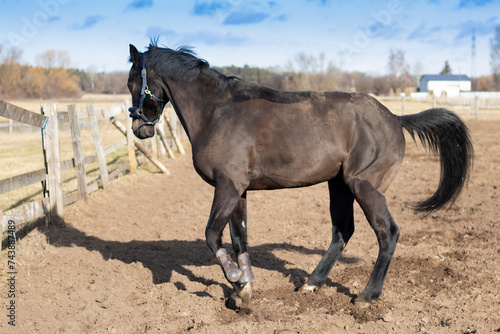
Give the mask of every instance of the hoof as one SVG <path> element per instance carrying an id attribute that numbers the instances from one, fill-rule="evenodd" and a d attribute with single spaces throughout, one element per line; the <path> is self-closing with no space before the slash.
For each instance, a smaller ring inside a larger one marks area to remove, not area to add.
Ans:
<path id="1" fill-rule="evenodd" d="M 230 297 L 228 301 L 228 306 L 231 308 L 242 308 L 244 305 L 242 298 L 240 298 L 236 292 L 233 292 Z"/>
<path id="2" fill-rule="evenodd" d="M 363 297 L 359 296 L 354 300 L 354 306 L 355 306 L 360 309 L 365 309 L 371 306 L 372 304 L 372 303 L 364 299 Z"/>
<path id="3" fill-rule="evenodd" d="M 236 283 L 232 283 L 234 290 L 234 291 L 233 295 L 240 299 L 244 304 L 249 305 L 251 300 L 253 284 L 251 283 L 241 283 L 241 279 L 240 282 Z"/>
<path id="4" fill-rule="evenodd" d="M 246 305 L 249 305 L 251 300 L 252 294 L 252 283 L 246 283 L 241 289 L 237 289 L 237 294 Z"/>
<path id="5" fill-rule="evenodd" d="M 310 285 L 307 283 L 303 285 L 300 290 L 301 291 L 305 293 L 313 293 L 319 290 L 319 287 L 316 285 Z"/>

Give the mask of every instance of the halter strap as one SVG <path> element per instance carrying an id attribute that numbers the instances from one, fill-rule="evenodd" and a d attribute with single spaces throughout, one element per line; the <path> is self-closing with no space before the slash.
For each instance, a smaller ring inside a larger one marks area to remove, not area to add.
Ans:
<path id="1" fill-rule="evenodd" d="M 140 57 L 140 62 L 142 82 L 141 92 L 141 96 L 138 107 L 133 107 L 129 108 L 130 115 L 129 116 L 134 119 L 141 119 L 145 122 L 141 124 L 134 130 L 137 131 L 141 127 L 145 125 L 149 125 L 153 126 L 160 121 L 163 112 L 165 101 L 158 98 L 152 94 L 147 85 L 147 75 L 146 77 L 147 72 L 146 67 L 144 63 L 144 53 L 142 53 Z M 156 120 L 152 122 L 147 119 L 143 113 L 143 104 L 147 94 L 153 101 L 161 103 L 160 111 Z"/>

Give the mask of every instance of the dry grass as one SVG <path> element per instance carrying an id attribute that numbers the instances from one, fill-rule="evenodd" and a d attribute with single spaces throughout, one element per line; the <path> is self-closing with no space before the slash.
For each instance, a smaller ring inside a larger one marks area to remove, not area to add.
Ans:
<path id="1" fill-rule="evenodd" d="M 30 241 L 16 244 L 15 253 L 15 260 L 17 268 L 23 267 L 26 268 L 25 276 L 18 275 L 16 279 L 22 279 L 26 281 L 28 285 L 37 278 L 31 275 L 31 271 L 41 268 L 47 265 L 51 256 L 55 251 L 55 247 L 46 244 L 43 234 L 35 234 Z M 6 274 L 11 270 L 6 269 L 7 261 L 3 261 L 0 265 L 0 282 L 4 282 L 10 276 Z M 1 252 L 4 254 L 9 250 L 7 248 Z"/>

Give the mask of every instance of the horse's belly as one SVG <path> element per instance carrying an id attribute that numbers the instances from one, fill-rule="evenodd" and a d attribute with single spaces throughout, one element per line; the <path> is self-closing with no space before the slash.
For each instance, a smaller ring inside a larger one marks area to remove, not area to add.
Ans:
<path id="1" fill-rule="evenodd" d="M 295 152 L 274 152 L 274 154 L 266 154 L 260 157 L 257 170 L 250 170 L 250 187 L 257 189 L 268 189 L 298 187 L 311 185 L 326 181 L 334 177 L 339 171 L 343 160 L 342 155 L 337 152 L 324 150 L 318 151 L 301 152 L 298 148 Z"/>

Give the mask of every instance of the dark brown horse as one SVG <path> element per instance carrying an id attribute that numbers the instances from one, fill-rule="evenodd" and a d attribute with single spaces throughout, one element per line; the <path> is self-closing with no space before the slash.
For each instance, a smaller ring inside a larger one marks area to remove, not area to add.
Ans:
<path id="1" fill-rule="evenodd" d="M 210 68 L 207 62 L 198 58 L 188 49 L 159 48 L 154 42 L 145 53 L 140 53 L 130 44 L 130 59 L 132 63 L 128 81 L 134 107 L 130 108 L 134 132 L 138 138 L 151 137 L 165 103 L 171 102 L 191 142 L 194 167 L 201 177 L 215 188 L 213 202 L 206 230 L 206 241 L 218 260 L 227 279 L 245 303 L 250 300 L 254 279 L 247 250 L 247 191 L 309 186 L 322 182 L 328 182 L 330 196 L 330 209 L 333 228 L 331 245 L 302 289 L 306 291 L 314 291 L 321 287 L 354 231 L 353 202 L 358 202 L 377 237 L 379 245 L 379 254 L 367 286 L 356 299 L 357 304 L 369 302 L 381 295 L 383 284 L 398 240 L 399 230 L 389 211 L 384 194 L 400 169 L 405 151 L 405 140 L 402 128 L 419 137 L 423 144 L 441 156 L 441 178 L 437 191 L 428 199 L 415 205 L 418 212 L 429 213 L 452 204 L 458 197 L 469 176 L 473 151 L 467 128 L 455 114 L 445 109 L 432 109 L 414 115 L 396 116 L 374 98 L 364 94 L 320 91 L 308 92 L 292 92 L 278 91 L 244 81 L 234 77 L 227 77 Z M 236 258 L 235 262 L 221 244 L 222 232 L 228 223 Z"/>

